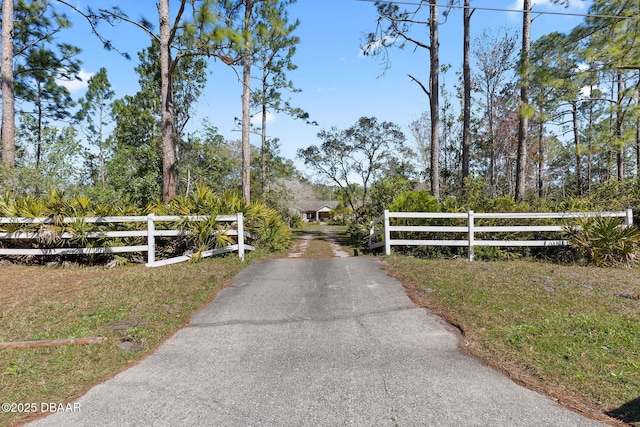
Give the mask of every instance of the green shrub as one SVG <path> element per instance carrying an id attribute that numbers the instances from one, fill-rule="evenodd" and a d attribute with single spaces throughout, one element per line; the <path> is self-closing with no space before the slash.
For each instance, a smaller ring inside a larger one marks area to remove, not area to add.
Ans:
<path id="1" fill-rule="evenodd" d="M 440 212 L 441 208 L 440 203 L 426 191 L 420 190 L 422 191 L 412 191 L 404 193 L 396 197 L 390 205 L 388 210 L 392 212 Z"/>
<path id="2" fill-rule="evenodd" d="M 606 267 L 624 265 L 629 266 L 637 263 L 637 256 L 640 249 L 640 230 L 635 227 L 626 227 L 621 225 L 618 219 L 606 217 L 594 217 L 581 220 L 579 226 L 566 227 L 565 232 L 566 238 L 578 258 L 601 267 Z"/>
<path id="3" fill-rule="evenodd" d="M 509 213 L 526 212 L 556 212 L 619 211 L 629 208 L 634 209 L 634 223 L 640 223 L 640 179 L 612 180 L 592 187 L 592 194 L 587 196 L 563 195 L 556 198 L 538 198 L 530 193 L 526 203 L 516 203 L 510 195 L 490 199 L 485 183 L 476 178 L 466 178 L 464 186 L 455 194 L 438 201 L 425 191 L 402 192 L 385 208 L 392 212 L 465 212 L 472 210 L 478 213 L 503 212 Z M 634 243 L 634 231 L 600 225 L 598 233 L 602 235 L 593 242 L 589 238 L 588 250 L 562 246 L 554 247 L 515 247 L 504 249 L 489 247 L 476 247 L 476 257 L 480 259 L 501 259 L 519 257 L 533 257 L 564 262 L 578 257 L 590 262 L 606 265 L 611 263 L 628 264 L 635 262 Z M 543 240 L 565 238 L 559 233 L 531 231 L 526 232 L 476 233 L 476 239 L 521 240 Z M 534 225 L 558 225 L 558 219 L 492 219 L 476 217 L 475 223 L 477 227 L 487 226 Z M 411 247 L 401 248 L 396 249 L 407 254 L 422 256 L 461 255 L 466 249 L 451 247 Z M 354 242 L 361 245 L 368 245 L 368 223 L 372 218 L 356 219 L 349 227 L 349 234 Z M 465 225 L 464 220 L 432 219 L 392 219 L 392 225 Z M 394 238 L 419 239 L 465 239 L 460 233 L 405 233 L 394 233 Z M 619 220 L 610 220 L 614 226 L 619 224 Z M 379 190 L 389 190 L 384 185 Z M 386 207 L 378 205 L 377 210 Z"/>
<path id="4" fill-rule="evenodd" d="M 376 182 L 371 186 L 370 195 L 371 202 L 370 207 L 371 212 L 374 217 L 380 216 L 389 205 L 400 195 L 411 192 L 416 183 L 403 176 L 396 175 L 394 176 L 384 178 Z"/>
<path id="5" fill-rule="evenodd" d="M 524 203 L 516 203 L 513 198 L 509 197 L 498 197 L 492 200 L 490 210 L 492 212 L 515 213 L 513 212 L 526 212 L 530 211 L 528 204 Z"/>
<path id="6" fill-rule="evenodd" d="M 446 201 L 447 205 L 457 209 L 447 210 L 448 211 L 463 211 L 461 212 L 472 210 L 479 212 L 486 212 L 490 205 L 491 201 L 488 189 L 488 185 L 482 179 L 475 177 L 467 176 L 462 187 L 458 191 L 455 197 L 451 197 L 456 201 Z"/>
<path id="7" fill-rule="evenodd" d="M 393 202 L 388 209 L 392 212 L 442 212 L 444 207 L 432 196 L 426 191 L 412 191 L 399 195 Z M 443 246 L 439 247 L 415 246 L 409 246 L 405 247 L 398 247 L 397 250 L 408 255 L 426 257 L 438 257 L 459 255 L 461 251 L 460 248 Z M 438 226 L 455 225 L 457 220 L 449 219 L 429 219 L 407 218 L 397 218 L 392 220 L 392 225 L 405 226 L 420 226 L 425 225 Z M 457 236 L 446 233 L 396 232 L 393 239 L 422 240 L 457 238 Z"/>
<path id="8" fill-rule="evenodd" d="M 357 215 L 361 215 L 362 212 L 354 212 L 348 204 L 341 200 L 336 207 L 329 212 L 329 219 L 328 223 L 332 225 L 348 225 Z"/>
<path id="9" fill-rule="evenodd" d="M 283 215 L 283 219 L 287 222 L 290 229 L 299 229 L 303 227 L 303 223 L 302 216 L 296 212 L 287 211 L 285 215 Z"/>

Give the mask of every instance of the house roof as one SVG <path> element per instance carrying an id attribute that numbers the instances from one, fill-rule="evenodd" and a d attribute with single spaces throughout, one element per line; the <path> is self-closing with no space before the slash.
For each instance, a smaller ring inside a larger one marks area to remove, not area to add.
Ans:
<path id="1" fill-rule="evenodd" d="M 300 203 L 297 207 L 300 211 L 309 212 L 316 212 L 326 207 L 330 209 L 335 209 L 339 202 L 334 200 L 335 201 L 307 201 Z"/>

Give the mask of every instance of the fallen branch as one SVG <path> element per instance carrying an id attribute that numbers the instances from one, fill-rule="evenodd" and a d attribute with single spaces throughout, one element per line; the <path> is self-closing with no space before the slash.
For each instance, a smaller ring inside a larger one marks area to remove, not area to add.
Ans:
<path id="1" fill-rule="evenodd" d="M 25 348 L 44 347 L 62 345 L 84 345 L 99 344 L 104 342 L 108 339 L 105 337 L 90 337 L 86 338 L 77 338 L 67 339 L 47 340 L 31 341 L 13 342 L 0 342 L 0 348 Z"/>

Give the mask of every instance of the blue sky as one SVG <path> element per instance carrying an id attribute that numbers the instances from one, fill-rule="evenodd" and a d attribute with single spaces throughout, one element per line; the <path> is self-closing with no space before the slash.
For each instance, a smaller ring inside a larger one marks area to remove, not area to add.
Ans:
<path id="1" fill-rule="evenodd" d="M 322 129 L 350 127 L 360 116 L 375 116 L 381 121 L 392 121 L 401 126 L 409 138 L 408 125 L 428 109 L 428 99 L 418 86 L 406 76 L 411 74 L 428 83 L 428 51 L 410 49 L 390 51 L 391 67 L 384 76 L 380 76 L 383 66 L 378 59 L 362 55 L 360 46 L 366 33 L 375 29 L 375 7 L 373 3 L 354 0 L 300 0 L 290 8 L 290 17 L 301 21 L 296 33 L 301 39 L 294 62 L 299 68 L 289 75 L 300 92 L 292 95 L 292 104 L 307 111 L 319 126 L 311 126 L 282 115 L 272 116 L 267 128 L 269 136 L 280 138 L 282 156 L 295 160 L 296 149 L 319 143 L 315 135 Z M 105 51 L 83 21 L 69 13 L 75 25 L 64 37 L 84 50 L 81 56 L 85 80 L 102 67 L 106 68 L 117 98 L 138 91 L 137 76 L 134 71 L 137 61 L 137 52 L 151 44 L 148 36 L 138 28 L 124 22 L 116 28 L 102 27 L 104 33 L 119 49 L 129 53 L 133 59 L 128 61 L 114 52 Z M 207 91 L 198 104 L 198 115 L 192 120 L 189 129 L 194 131 L 205 117 L 228 139 L 240 139 L 240 133 L 235 129 L 234 118 L 241 115 L 241 86 L 235 71 L 221 62 L 211 62 Z M 444 78 L 449 85 L 457 80 L 455 72 L 460 70 L 462 58 L 462 10 L 454 9 L 446 22 L 440 26 L 441 64 L 452 64 L 451 70 Z M 472 19 L 472 38 L 487 28 L 497 29 L 504 27 L 516 30 L 522 25 L 519 13 L 477 10 Z M 132 18 L 144 17 L 157 23 L 156 1 L 150 0 L 108 1 L 83 0 L 77 3 L 83 8 L 88 4 L 95 8 L 118 4 Z M 532 33 L 534 38 L 552 31 L 568 31 L 583 20 L 578 17 L 539 15 L 533 20 Z M 550 4 L 549 0 L 535 2 L 534 10 L 561 12 L 586 13 L 589 1 L 574 0 L 569 10 Z M 521 8 L 522 0 L 473 0 L 471 5 L 479 7 L 513 9 Z M 84 92 L 84 85 L 75 83 L 73 95 L 79 98 Z M 428 39 L 428 30 L 424 29 L 424 39 Z M 257 135 L 254 144 L 259 144 Z"/>

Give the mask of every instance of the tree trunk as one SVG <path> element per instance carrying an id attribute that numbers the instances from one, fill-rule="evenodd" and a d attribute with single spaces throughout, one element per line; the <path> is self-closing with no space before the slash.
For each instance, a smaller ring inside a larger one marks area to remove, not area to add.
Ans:
<path id="1" fill-rule="evenodd" d="M 617 172 L 617 181 L 624 181 L 624 146 L 622 134 L 623 130 L 623 114 L 622 110 L 623 92 L 623 83 L 622 74 L 619 70 L 617 73 L 617 93 L 616 116 L 616 139 L 619 146 L 616 154 Z"/>
<path id="2" fill-rule="evenodd" d="M 488 119 L 488 125 L 490 145 L 489 162 L 489 174 L 490 194 L 491 198 L 497 197 L 496 166 L 496 151 L 495 146 L 494 125 L 493 106 L 494 98 L 492 95 L 490 100 L 488 99 L 487 113 Z"/>
<path id="3" fill-rule="evenodd" d="M 544 146 L 543 142 L 544 134 L 544 124 L 541 120 L 539 124 L 538 143 L 538 175 L 537 179 L 538 195 L 542 199 L 544 195 Z"/>
<path id="4" fill-rule="evenodd" d="M 572 119 L 574 138 L 575 151 L 576 171 L 577 194 L 580 195 L 583 193 L 582 166 L 581 165 L 580 142 L 580 138 L 578 122 L 578 116 L 577 103 L 575 100 L 572 104 Z"/>
<path id="5" fill-rule="evenodd" d="M 640 118 L 636 118 L 636 123 L 635 148 L 636 154 L 636 178 L 640 177 Z"/>
<path id="6" fill-rule="evenodd" d="M 248 204 L 250 201 L 250 102 L 251 68 L 251 15 L 253 4 L 253 0 L 245 0 L 244 31 L 245 43 L 243 54 L 243 81 L 242 104 L 242 196 Z"/>
<path id="7" fill-rule="evenodd" d="M 42 91 L 42 86 L 40 82 L 37 83 L 38 90 L 37 95 L 37 99 L 35 100 L 37 115 L 36 147 L 36 170 L 40 170 L 41 157 L 42 149 L 42 143 L 43 119 L 43 115 L 42 100 L 43 96 Z"/>
<path id="8" fill-rule="evenodd" d="M 99 117 L 99 152 L 100 174 L 100 181 L 102 186 L 104 187 L 106 181 L 105 178 L 105 167 L 104 144 L 104 134 L 103 130 L 104 116 L 104 99 L 100 98 Z"/>
<path id="9" fill-rule="evenodd" d="M 160 60 L 161 82 L 161 92 L 162 114 L 161 120 L 162 132 L 162 152 L 163 158 L 162 169 L 163 177 L 162 198 L 165 203 L 171 200 L 176 196 L 177 179 L 176 161 L 174 139 L 174 114 L 172 94 L 171 71 L 171 34 L 169 16 L 169 0 L 160 0 L 158 4 L 160 35 Z"/>
<path id="10" fill-rule="evenodd" d="M 522 45 L 521 58 L 521 83 L 520 106 L 517 155 L 516 174 L 515 201 L 520 202 L 524 201 L 526 181 L 528 122 L 529 76 L 530 28 L 531 30 L 531 20 L 530 16 L 531 8 L 531 0 L 524 0 L 523 23 Z"/>
<path id="11" fill-rule="evenodd" d="M 262 197 L 264 198 L 266 183 L 268 150 L 267 143 L 266 127 L 267 125 L 267 114 L 268 112 L 266 103 L 267 77 L 268 70 L 265 66 L 263 70 L 262 105 L 261 140 L 261 189 Z"/>
<path id="12" fill-rule="evenodd" d="M 439 50 L 438 27 L 438 0 L 430 0 L 430 98 L 431 136 L 431 195 L 437 199 L 440 199 L 440 192 L 439 153 L 440 149 L 439 138 L 439 128 L 440 124 L 439 109 Z"/>
<path id="13" fill-rule="evenodd" d="M 470 9 L 470 0 L 464 0 L 464 7 L 463 24 L 464 28 L 463 47 L 463 89 L 464 93 L 463 108 L 463 122 L 462 145 L 462 178 L 463 186 L 465 178 L 469 175 L 470 167 L 470 131 L 471 109 L 471 80 L 470 57 L 470 21 L 472 12 Z"/>
<path id="14" fill-rule="evenodd" d="M 2 151 L 0 157 L 4 165 L 8 167 L 13 168 L 15 164 L 15 100 L 13 70 L 13 43 L 14 21 L 14 8 L 13 1 L 5 1 L 2 2 L 2 60 L 0 72 L 1 76 L 2 102 L 2 120 L 1 127 Z"/>
<path id="15" fill-rule="evenodd" d="M 636 178 L 640 178 L 640 117 L 636 117 L 636 131 L 635 140 L 636 162 Z M 640 100 L 640 73 L 638 82 L 636 86 L 638 90 L 637 94 L 638 96 L 637 101 Z M 636 107 L 640 102 L 638 101 Z"/>
<path id="16" fill-rule="evenodd" d="M 587 175 L 587 190 L 588 194 L 591 194 L 592 184 L 593 179 L 592 174 L 592 164 L 593 142 L 593 102 L 589 102 L 589 112 L 588 135 L 588 152 Z M 593 93 L 593 84 L 590 87 L 590 94 Z"/>

